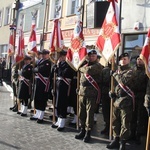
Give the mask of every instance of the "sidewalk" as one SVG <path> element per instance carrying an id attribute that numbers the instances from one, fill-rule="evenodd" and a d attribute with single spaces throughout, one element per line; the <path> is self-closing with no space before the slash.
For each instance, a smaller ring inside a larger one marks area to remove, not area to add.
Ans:
<path id="1" fill-rule="evenodd" d="M 103 128 L 103 121 L 101 111 L 98 115 L 98 121 L 96 125 L 95 124 L 94 129 L 92 133 L 92 139 L 91 143 L 87 144 L 80 140 L 77 140 L 73 137 L 79 132 L 74 128 L 70 127 L 68 124 L 70 119 L 73 119 L 70 117 L 68 117 L 66 127 L 64 131 L 62 132 L 58 132 L 57 130 L 53 129 L 50 127 L 52 123 L 49 119 L 49 115 L 53 114 L 52 113 L 49 109 L 48 107 L 47 109 L 44 118 L 45 121 L 44 124 L 38 124 L 34 121 L 30 121 L 29 117 L 30 117 L 31 114 L 29 109 L 28 112 L 28 117 L 22 117 L 11 111 L 8 109 L 13 105 L 13 101 L 11 98 L 12 94 L 12 90 L 10 86 L 4 83 L 4 86 L 0 86 L 0 110 L 1 108 L 0 117 L 0 150 L 15 150 L 19 149 L 24 150 L 81 150 L 79 149 L 86 150 L 107 150 L 106 147 L 109 141 L 107 136 L 104 136 L 100 135 L 100 132 Z M 135 145 L 133 142 L 131 146 L 128 142 L 127 145 L 127 150 L 135 149 L 138 150 L 144 150 L 145 144 L 143 141 L 142 145 Z"/>

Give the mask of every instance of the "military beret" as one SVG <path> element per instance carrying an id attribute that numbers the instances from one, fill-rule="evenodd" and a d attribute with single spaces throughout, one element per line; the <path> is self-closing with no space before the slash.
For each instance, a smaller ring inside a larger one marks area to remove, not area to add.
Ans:
<path id="1" fill-rule="evenodd" d="M 93 49 L 89 51 L 88 54 L 89 55 L 94 54 L 98 55 L 97 54 L 96 50 Z"/>
<path id="2" fill-rule="evenodd" d="M 45 49 L 43 49 L 41 53 L 44 54 L 49 54 L 49 51 Z"/>
<path id="3" fill-rule="evenodd" d="M 42 51 L 38 51 L 37 53 L 38 55 L 42 54 Z"/>
<path id="4" fill-rule="evenodd" d="M 25 55 L 24 60 L 31 60 L 31 57 L 29 55 Z"/>
<path id="5" fill-rule="evenodd" d="M 119 56 L 119 60 L 120 62 L 121 58 L 125 57 L 129 57 L 129 54 L 127 53 L 123 53 Z"/>
<path id="6" fill-rule="evenodd" d="M 60 51 L 59 55 L 60 53 L 60 56 L 66 56 L 67 52 L 65 50 L 61 50 L 63 51 Z"/>

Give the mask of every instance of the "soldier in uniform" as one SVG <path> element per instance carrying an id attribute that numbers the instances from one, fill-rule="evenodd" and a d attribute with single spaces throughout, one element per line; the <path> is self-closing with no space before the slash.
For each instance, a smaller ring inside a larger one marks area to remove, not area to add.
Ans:
<path id="1" fill-rule="evenodd" d="M 94 116 L 95 110 L 100 99 L 100 87 L 99 87 L 101 80 L 101 74 L 102 68 L 101 64 L 97 62 L 97 53 L 95 50 L 91 50 L 88 54 L 89 60 L 89 62 L 85 65 L 80 68 L 79 67 L 80 74 L 81 72 L 80 82 L 80 86 L 78 94 L 79 96 L 79 115 L 81 126 L 81 130 L 79 134 L 74 137 L 77 139 L 83 139 L 84 142 L 90 142 L 91 136 L 91 131 L 93 127 L 94 120 Z"/>
<path id="2" fill-rule="evenodd" d="M 43 123 L 44 112 L 47 105 L 48 95 L 49 87 L 49 83 L 50 85 L 49 79 L 51 67 L 51 63 L 49 59 L 49 51 L 44 49 L 42 52 L 42 59 L 38 62 L 37 66 L 33 69 L 33 71 L 35 74 L 35 85 L 34 102 L 35 107 L 36 111 L 36 115 L 35 113 L 31 118 L 30 116 L 30 120 L 37 120 L 37 123 Z"/>
<path id="3" fill-rule="evenodd" d="M 27 112 L 28 100 L 30 98 L 31 92 L 31 86 L 32 70 L 32 65 L 30 64 L 31 62 L 31 57 L 26 55 L 24 59 L 24 66 L 22 68 L 20 73 L 18 74 L 20 75 L 19 78 L 19 85 L 18 92 L 17 96 L 19 100 L 22 100 L 22 104 L 23 104 L 21 111 L 21 116 L 27 116 Z"/>
<path id="4" fill-rule="evenodd" d="M 56 73 L 56 94 L 54 93 L 52 93 L 53 95 L 55 94 L 56 100 L 55 102 L 56 114 L 58 118 L 56 123 L 52 125 L 52 128 L 57 128 L 58 131 L 62 131 L 64 129 L 65 125 L 66 118 L 67 114 L 67 110 L 68 102 L 70 91 L 70 85 L 73 75 L 73 69 L 68 65 L 66 61 L 65 62 L 67 52 L 63 50 L 60 53 L 60 55 L 56 66 L 54 66 L 54 70 Z"/>
<path id="5" fill-rule="evenodd" d="M 150 80 L 149 78 L 146 90 L 145 98 L 144 105 L 146 107 L 148 114 L 149 117 L 150 115 Z"/>
<path id="6" fill-rule="evenodd" d="M 147 129 L 148 119 L 147 113 L 145 107 L 143 106 L 145 93 L 146 93 L 146 88 L 148 80 L 148 78 L 145 72 L 145 68 L 144 63 L 140 57 L 138 56 L 136 60 L 135 74 L 134 81 L 135 79 L 134 85 L 135 103 L 135 112 L 134 110 L 131 124 L 131 138 L 135 138 L 136 139 L 136 143 L 139 144 L 141 143 L 140 138 L 145 132 L 143 131 Z"/>
<path id="7" fill-rule="evenodd" d="M 110 87 L 110 82 L 111 78 L 110 76 L 111 64 L 109 63 L 103 68 L 102 73 L 102 81 L 101 94 L 102 110 L 103 118 L 105 123 L 105 127 L 101 132 L 101 134 L 107 134 L 108 136 L 109 132 L 110 118 L 110 99 L 109 95 Z"/>
<path id="8" fill-rule="evenodd" d="M 12 87 L 13 91 L 13 95 L 14 105 L 13 107 L 10 107 L 10 111 L 11 110 L 15 112 L 17 112 L 18 108 L 17 101 L 17 96 L 18 82 L 19 75 L 18 74 L 19 65 L 17 64 L 13 66 L 12 65 L 11 76 L 12 74 L 11 79 Z"/>
<path id="9" fill-rule="evenodd" d="M 113 77 L 114 77 L 116 82 L 115 91 L 114 93 L 110 92 L 110 99 L 111 97 L 114 101 L 113 106 L 114 104 L 113 113 L 113 120 L 112 124 L 114 140 L 108 145 L 107 146 L 108 149 L 119 148 L 119 150 L 124 150 L 125 148 L 126 141 L 129 137 L 130 133 L 130 123 L 132 118 L 132 114 L 134 107 L 134 94 L 132 91 L 133 82 L 134 74 L 133 69 L 132 71 L 129 65 L 130 61 L 129 55 L 128 53 L 124 53 L 119 56 L 119 60 L 120 66 L 119 66 L 117 71 L 113 73 L 114 72 L 111 73 Z M 120 140 L 120 145 L 119 143 Z"/>
<path id="10" fill-rule="evenodd" d="M 69 106 L 73 107 L 74 115 L 74 116 L 73 120 L 68 124 L 71 125 L 76 125 L 77 119 L 77 95 L 76 91 L 77 87 L 77 72 L 75 71 L 73 71 L 73 78 L 71 82 L 71 86 L 69 99 L 69 103 L 70 105 Z"/>

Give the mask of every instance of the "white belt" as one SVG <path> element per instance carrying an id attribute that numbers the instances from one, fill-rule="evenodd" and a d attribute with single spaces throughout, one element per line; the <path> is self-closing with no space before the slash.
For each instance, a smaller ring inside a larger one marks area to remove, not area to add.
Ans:
<path id="1" fill-rule="evenodd" d="M 63 80 L 63 78 L 62 77 L 58 77 L 55 79 L 59 80 Z M 69 78 L 65 78 L 66 80 L 71 81 L 71 79 Z"/>
<path id="2" fill-rule="evenodd" d="M 35 78 L 39 79 L 40 77 L 39 76 L 35 76 Z M 42 77 L 46 80 L 49 78 L 47 77 Z"/>

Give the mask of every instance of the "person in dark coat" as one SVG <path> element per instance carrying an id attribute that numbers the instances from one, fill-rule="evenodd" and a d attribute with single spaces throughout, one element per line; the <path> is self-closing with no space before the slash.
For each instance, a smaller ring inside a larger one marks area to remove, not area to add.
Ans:
<path id="1" fill-rule="evenodd" d="M 147 132 L 148 117 L 147 114 L 146 109 L 143 104 L 144 102 L 144 98 L 146 91 L 147 84 L 148 80 L 148 76 L 146 75 L 144 63 L 140 57 L 138 56 L 136 60 L 135 75 L 134 82 L 135 80 L 134 84 L 135 102 L 135 110 L 133 114 L 131 126 L 131 138 L 135 139 L 137 144 L 140 144 L 141 142 L 141 136 Z"/>
<path id="2" fill-rule="evenodd" d="M 24 59 L 24 65 L 21 70 L 19 74 L 20 75 L 19 78 L 19 85 L 18 92 L 17 96 L 19 100 L 22 100 L 22 104 L 23 104 L 21 111 L 21 116 L 27 116 L 27 112 L 28 100 L 30 98 L 31 92 L 31 84 L 32 72 L 31 57 L 26 55 Z"/>
<path id="3" fill-rule="evenodd" d="M 48 96 L 49 86 L 49 79 L 51 67 L 51 63 L 49 59 L 49 51 L 44 49 L 42 52 L 42 59 L 38 62 L 36 67 L 33 70 L 33 71 L 35 74 L 35 84 L 34 101 L 34 105 L 36 110 L 36 114 L 34 114 L 31 118 L 30 116 L 30 120 L 37 120 L 37 123 L 43 123 L 44 113 L 45 109 L 47 105 Z"/>
<path id="4" fill-rule="evenodd" d="M 65 125 L 66 118 L 67 114 L 67 110 L 68 102 L 70 91 L 70 85 L 73 75 L 73 69 L 68 65 L 66 61 L 65 62 L 67 52 L 63 50 L 63 51 L 60 52 L 60 55 L 56 66 L 54 66 L 54 70 L 56 73 L 56 99 L 55 106 L 58 118 L 56 123 L 52 125 L 52 128 L 57 128 L 58 131 L 62 131 L 64 129 Z"/>

